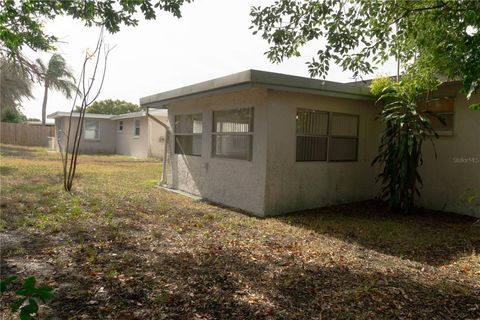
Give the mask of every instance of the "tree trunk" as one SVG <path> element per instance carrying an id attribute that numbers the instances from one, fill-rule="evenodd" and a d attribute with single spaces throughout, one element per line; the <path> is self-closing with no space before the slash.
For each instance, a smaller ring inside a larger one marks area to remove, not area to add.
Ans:
<path id="1" fill-rule="evenodd" d="M 46 110 L 47 106 L 48 94 L 49 85 L 48 80 L 45 80 L 44 93 L 44 97 L 42 107 L 42 125 L 45 125 L 46 123 Z"/>

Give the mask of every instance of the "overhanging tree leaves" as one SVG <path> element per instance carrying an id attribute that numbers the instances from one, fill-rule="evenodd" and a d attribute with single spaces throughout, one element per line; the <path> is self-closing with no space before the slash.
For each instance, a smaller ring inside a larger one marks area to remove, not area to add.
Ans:
<path id="1" fill-rule="evenodd" d="M 108 0 L 104 1 L 92 0 L 25 0 L 21 1 L 13 0 L 3 0 L 0 9 L 0 54 L 10 59 L 23 67 L 35 77 L 38 69 L 22 53 L 22 49 L 27 47 L 35 51 L 54 51 L 57 39 L 55 35 L 46 34 L 43 26 L 46 20 L 53 19 L 58 16 L 68 16 L 83 21 L 88 28 L 93 25 L 102 26 L 112 33 L 119 32 L 121 25 L 134 26 L 138 25 L 138 17 L 142 16 L 148 20 L 156 19 L 158 12 L 164 11 L 172 14 L 176 17 L 181 17 L 181 8 L 184 3 L 188 3 L 193 0 L 136 0 L 120 1 Z"/>
<path id="2" fill-rule="evenodd" d="M 480 85 L 480 6 L 480 1 L 462 0 L 426 0 L 422 1 L 400 0 L 393 1 L 375 0 L 332 0 L 314 1 L 279 0 L 270 6 L 264 7 L 253 7 L 251 11 L 253 27 L 271 46 L 266 53 L 271 62 L 280 62 L 286 58 L 300 55 L 300 48 L 312 41 L 318 42 L 318 53 L 307 63 L 310 76 L 326 77 L 332 62 L 351 72 L 356 76 L 372 73 L 376 67 L 393 57 L 399 61 L 407 72 L 412 72 L 423 77 L 432 77 L 439 74 L 445 75 L 449 79 L 463 80 L 467 95 L 471 95 Z"/>

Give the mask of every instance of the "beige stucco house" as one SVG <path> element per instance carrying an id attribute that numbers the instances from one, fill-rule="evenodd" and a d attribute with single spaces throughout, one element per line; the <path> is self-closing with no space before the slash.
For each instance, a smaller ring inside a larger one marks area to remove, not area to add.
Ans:
<path id="1" fill-rule="evenodd" d="M 162 158 L 165 147 L 165 129 L 164 125 L 168 125 L 167 110 L 155 110 L 148 114 L 144 111 L 119 115 L 110 115 L 86 113 L 85 115 L 83 132 L 80 144 L 80 152 L 85 153 L 102 153 L 127 155 L 139 158 L 153 157 Z M 60 150 L 60 146 L 65 147 L 67 138 L 70 112 L 56 112 L 47 116 L 55 121 L 55 146 L 56 150 Z M 78 112 L 73 114 L 70 134 L 72 138 L 77 127 L 79 116 Z"/>
<path id="2" fill-rule="evenodd" d="M 379 192 L 375 179 L 379 169 L 370 165 L 377 151 L 381 129 L 376 117 L 379 110 L 370 95 L 368 87 L 358 84 L 345 84 L 253 70 L 248 71 L 141 98 L 141 106 L 148 109 L 167 109 L 171 132 L 168 146 L 170 153 L 164 183 L 166 187 L 183 191 L 219 203 L 244 210 L 259 216 L 266 216 L 307 209 L 374 198 Z M 422 170 L 424 185 L 418 204 L 430 208 L 480 216 L 480 208 L 468 205 L 462 195 L 468 187 L 480 190 L 480 112 L 469 110 L 465 98 L 457 94 L 458 88 L 447 86 L 441 90 L 438 97 L 449 99 L 451 106 L 444 110 L 432 110 L 445 114 L 449 128 L 439 128 L 443 133 L 436 142 L 437 158 L 430 146 L 426 146 Z M 480 98 L 477 94 L 473 99 L 478 102 Z"/>

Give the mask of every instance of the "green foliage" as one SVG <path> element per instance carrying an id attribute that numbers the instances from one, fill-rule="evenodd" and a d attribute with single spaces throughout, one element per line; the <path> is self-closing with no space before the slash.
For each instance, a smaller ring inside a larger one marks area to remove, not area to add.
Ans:
<path id="1" fill-rule="evenodd" d="M 108 99 L 106 100 L 102 100 L 94 102 L 86 108 L 86 113 L 108 114 L 112 114 L 116 115 L 133 112 L 137 112 L 142 110 L 139 105 L 125 101 L 121 100 L 114 100 Z M 75 111 L 78 112 L 80 111 L 80 107 L 76 107 Z"/>
<path id="2" fill-rule="evenodd" d="M 480 206 L 480 191 L 476 190 L 472 188 L 467 188 L 462 196 L 466 201 L 469 205 L 474 206 Z"/>
<path id="3" fill-rule="evenodd" d="M 13 111 L 19 111 L 22 100 L 26 98 L 29 99 L 33 97 L 31 93 L 33 81 L 25 71 L 18 65 L 7 59 L 0 58 L 0 110 L 3 111 L 9 108 Z"/>
<path id="4" fill-rule="evenodd" d="M 58 91 L 65 95 L 67 98 L 71 98 L 73 93 L 78 92 L 75 82 L 75 77 L 63 57 L 59 54 L 53 54 L 49 60 L 47 67 L 42 60 L 38 59 L 35 61 L 42 80 L 44 84 L 44 97 L 42 107 L 42 123 L 45 124 L 46 120 L 46 112 L 48 97 L 48 91 L 51 89 Z"/>
<path id="5" fill-rule="evenodd" d="M 33 316 L 38 312 L 39 306 L 39 302 L 44 303 L 54 297 L 53 290 L 50 286 L 45 285 L 45 286 L 36 287 L 36 278 L 33 276 L 26 279 L 25 280 L 21 288 L 15 291 L 15 294 L 20 297 L 9 306 L 13 312 L 19 312 L 19 318 L 22 320 L 26 320 L 33 319 Z M 14 282 L 17 278 L 16 276 L 10 276 L 0 282 L 0 288 L 2 294 L 6 292 L 10 284 Z"/>
<path id="6" fill-rule="evenodd" d="M 50 51 L 55 49 L 54 45 L 58 40 L 56 36 L 44 33 L 44 20 L 52 20 L 58 16 L 69 16 L 77 20 L 81 20 L 88 27 L 95 25 L 104 26 L 109 32 L 114 33 L 120 30 L 121 25 L 137 26 L 139 13 L 147 20 L 151 20 L 157 18 L 157 11 L 164 11 L 172 13 L 175 17 L 181 17 L 180 9 L 183 4 L 191 2 L 191 0 L 160 0 L 104 1 L 91 0 L 79 1 L 51 0 L 26 0 L 22 1 L 4 0 L 0 12 L 0 41 L 3 54 L 15 58 L 19 58 L 19 53 L 23 47 L 27 47 L 33 50 Z"/>
<path id="7" fill-rule="evenodd" d="M 1 118 L 1 122 L 18 123 L 23 123 L 27 121 L 26 117 L 19 108 L 15 110 L 9 107 L 8 108 L 4 108 L 2 111 Z"/>
<path id="8" fill-rule="evenodd" d="M 433 137 L 438 137 L 428 118 L 417 111 L 417 101 L 421 92 L 409 83 L 405 84 L 401 82 L 391 84 L 383 78 L 372 82 L 372 93 L 378 96 L 378 101 L 384 105 L 380 113 L 379 118 L 383 125 L 383 130 L 378 153 L 372 164 L 378 164 L 382 167 L 378 178 L 382 184 L 381 197 L 387 200 L 390 206 L 403 212 L 410 212 L 414 207 L 415 196 L 420 194 L 418 185 L 423 183 L 418 170 L 422 163 L 422 145 L 425 140 L 433 141 Z"/>
<path id="9" fill-rule="evenodd" d="M 390 87 L 394 85 L 395 82 L 392 77 L 381 77 L 379 78 L 378 78 L 373 81 L 372 82 L 370 86 L 370 91 L 373 96 L 377 99 L 381 97 L 384 92 L 385 89 Z"/>
<path id="10" fill-rule="evenodd" d="M 252 27 L 271 45 L 266 56 L 273 62 L 280 62 L 286 58 L 300 56 L 300 49 L 308 43 L 322 39 L 316 55 L 307 65 L 311 76 L 327 76 L 331 62 L 351 71 L 355 77 L 361 74 L 369 74 L 377 67 L 393 57 L 399 60 L 407 73 L 415 74 L 415 78 L 428 82 L 433 81 L 433 75 L 444 74 L 448 79 L 463 80 L 465 92 L 469 97 L 480 85 L 480 8 L 480 1 L 462 0 L 427 0 L 421 1 L 401 0 L 395 1 L 373 0 L 308 0 L 304 1 L 290 0 L 279 0 L 266 7 L 253 7 L 251 11 Z"/>

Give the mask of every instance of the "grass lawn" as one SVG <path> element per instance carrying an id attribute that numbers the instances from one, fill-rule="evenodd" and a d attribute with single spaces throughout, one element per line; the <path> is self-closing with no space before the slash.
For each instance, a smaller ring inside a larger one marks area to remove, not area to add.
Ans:
<path id="1" fill-rule="evenodd" d="M 62 319 L 383 319 L 480 319 L 480 228 L 473 226 L 474 219 L 445 213 L 421 211 L 409 216 L 394 215 L 376 201 L 327 208 L 266 219 L 260 219 L 162 190 L 155 186 L 161 175 L 161 163 L 153 160 L 139 160 L 118 156 L 81 156 L 73 194 L 63 192 L 59 155 L 42 149 L 2 145 L 1 150 L 1 278 L 15 273 L 22 279 L 35 274 L 39 284 L 49 284 L 55 288 L 56 298 L 41 310 L 42 316 L 52 316 Z M 3 296 L 0 307 L 4 319 L 13 319 L 7 308 L 13 297 Z"/>

